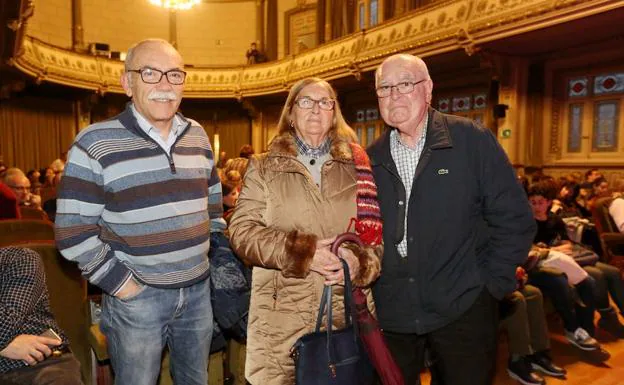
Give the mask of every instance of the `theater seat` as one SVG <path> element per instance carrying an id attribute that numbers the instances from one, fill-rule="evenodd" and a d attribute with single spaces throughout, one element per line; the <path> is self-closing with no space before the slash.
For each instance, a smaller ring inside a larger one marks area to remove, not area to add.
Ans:
<path id="1" fill-rule="evenodd" d="M 82 278 L 81 273 L 76 264 L 68 261 L 61 256 L 52 241 L 21 243 L 19 246 L 34 250 L 41 256 L 45 270 L 51 309 L 59 325 L 65 332 L 69 339 L 72 351 L 80 363 L 83 380 L 86 384 L 90 384 L 91 363 L 90 358 L 90 350 L 87 336 L 90 322 L 88 318 L 86 288 L 86 281 Z"/>
<path id="2" fill-rule="evenodd" d="M 50 222 L 45 220 L 29 219 L 10 219 L 8 220 L 0 220 L 0 247 L 15 245 L 19 245 L 26 242 L 35 241 L 54 241 L 54 231 L 53 224 Z"/>
<path id="3" fill-rule="evenodd" d="M 614 198 L 599 198 L 595 203 L 593 207 L 592 214 L 604 253 L 603 258 L 605 262 L 615 266 L 624 274 L 624 234 L 620 233 L 609 212 L 609 207 Z"/>

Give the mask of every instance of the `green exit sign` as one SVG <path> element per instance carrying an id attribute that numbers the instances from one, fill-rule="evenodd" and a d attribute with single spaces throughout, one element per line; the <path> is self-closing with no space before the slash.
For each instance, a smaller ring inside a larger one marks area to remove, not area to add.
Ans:
<path id="1" fill-rule="evenodd" d="M 501 136 L 504 138 L 508 138 L 511 137 L 511 129 L 507 128 L 508 129 L 503 129 L 502 132 Z"/>

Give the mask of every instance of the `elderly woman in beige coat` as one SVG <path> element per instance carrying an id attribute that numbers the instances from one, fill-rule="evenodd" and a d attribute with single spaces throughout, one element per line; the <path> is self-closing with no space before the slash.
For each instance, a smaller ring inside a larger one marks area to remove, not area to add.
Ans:
<path id="1" fill-rule="evenodd" d="M 324 285 L 338 285 L 334 292 L 334 328 L 344 327 L 342 295 L 344 278 L 339 257 L 345 258 L 350 268 L 351 278 L 356 286 L 367 287 L 379 276 L 381 247 L 358 247 L 340 248 L 336 257 L 329 249 L 334 238 L 348 229 L 351 218 L 357 218 L 356 195 L 356 173 L 353 154 L 350 146 L 356 139 L 354 132 L 346 123 L 340 111 L 335 92 L 327 82 L 317 78 L 309 78 L 296 83 L 290 91 L 279 121 L 279 133 L 271 142 L 267 153 L 251 158 L 241 193 L 230 224 L 231 243 L 237 254 L 250 265 L 254 266 L 248 330 L 246 370 L 246 378 L 253 385 L 292 385 L 294 381 L 294 362 L 288 352 L 300 336 L 313 331 Z"/>

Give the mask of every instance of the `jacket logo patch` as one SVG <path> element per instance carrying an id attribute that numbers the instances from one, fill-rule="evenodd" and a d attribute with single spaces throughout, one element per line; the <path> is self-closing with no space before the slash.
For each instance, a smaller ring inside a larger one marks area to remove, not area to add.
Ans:
<path id="1" fill-rule="evenodd" d="M 438 175 L 444 175 L 449 173 L 449 170 L 447 169 L 440 169 L 437 171 Z"/>

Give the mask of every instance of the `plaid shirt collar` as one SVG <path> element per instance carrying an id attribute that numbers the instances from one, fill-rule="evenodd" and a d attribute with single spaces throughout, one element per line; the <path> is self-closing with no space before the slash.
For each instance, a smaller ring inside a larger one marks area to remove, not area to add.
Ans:
<path id="1" fill-rule="evenodd" d="M 307 156 L 313 158 L 317 159 L 329 153 L 330 149 L 331 142 L 329 138 L 330 137 L 326 138 L 324 142 L 319 146 L 315 148 L 310 146 L 303 141 L 298 135 L 294 134 L 293 137 L 299 154 Z"/>
<path id="2" fill-rule="evenodd" d="M 424 147 L 426 139 L 427 129 L 429 118 L 429 113 L 425 117 L 425 118 L 422 132 L 416 143 L 414 147 L 411 147 L 402 141 L 400 134 L 398 129 L 393 129 L 390 134 L 391 146 L 395 147 L 395 148 L 399 146 L 411 151 L 416 151 L 420 153 Z"/>

